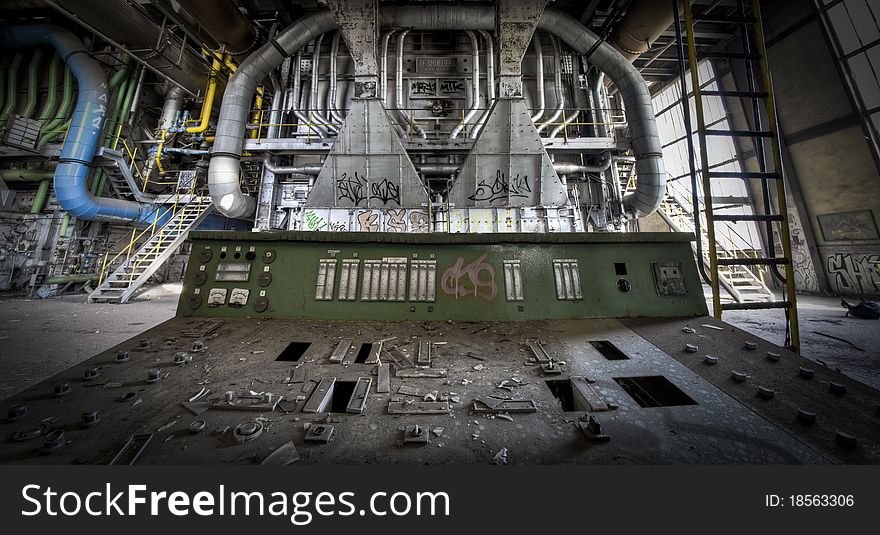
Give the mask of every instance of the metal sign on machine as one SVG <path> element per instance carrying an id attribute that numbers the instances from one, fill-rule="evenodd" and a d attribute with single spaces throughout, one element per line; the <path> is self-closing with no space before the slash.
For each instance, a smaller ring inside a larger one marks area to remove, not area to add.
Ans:
<path id="1" fill-rule="evenodd" d="M 457 72 L 457 58 L 453 57 L 416 57 L 416 72 L 422 74 L 445 74 Z"/>

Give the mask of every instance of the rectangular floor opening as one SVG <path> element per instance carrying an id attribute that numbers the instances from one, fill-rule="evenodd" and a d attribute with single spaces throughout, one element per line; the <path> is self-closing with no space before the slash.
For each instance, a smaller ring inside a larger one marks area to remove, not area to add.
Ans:
<path id="1" fill-rule="evenodd" d="M 607 360 L 626 360 L 630 358 L 611 342 L 606 340 L 600 340 L 598 341 L 590 341 L 589 343 L 603 355 Z"/>
<path id="2" fill-rule="evenodd" d="M 365 363 L 370 354 L 372 350 L 373 344 L 371 343 L 362 343 L 355 359 L 355 363 Z"/>
<path id="3" fill-rule="evenodd" d="M 578 410 L 575 406 L 574 394 L 572 385 L 570 379 L 557 379 L 555 380 L 546 380 L 546 384 L 559 402 L 564 412 L 570 412 Z"/>
<path id="4" fill-rule="evenodd" d="M 308 349 L 312 343 L 308 342 L 290 342 L 286 348 L 281 352 L 275 360 L 277 361 L 294 362 L 298 361 Z"/>
<path id="5" fill-rule="evenodd" d="M 331 413 L 346 413 L 348 403 L 355 390 L 358 381 L 341 381 L 337 380 L 334 384 L 333 390 L 331 396 L 331 400 L 328 406 Z"/>
<path id="6" fill-rule="evenodd" d="M 618 377 L 614 379 L 642 408 L 693 405 L 698 404 L 694 400 L 663 376 L 642 376 L 640 377 Z"/>

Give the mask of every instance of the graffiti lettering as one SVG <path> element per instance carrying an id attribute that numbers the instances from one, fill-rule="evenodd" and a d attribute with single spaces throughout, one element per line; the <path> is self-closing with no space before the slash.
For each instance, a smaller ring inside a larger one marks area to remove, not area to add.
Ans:
<path id="1" fill-rule="evenodd" d="M 399 185 L 384 178 L 371 183 L 364 177 L 355 172 L 350 176 L 345 172 L 336 180 L 337 200 L 348 200 L 356 206 L 359 205 L 368 198 L 377 200 L 384 204 L 394 203 L 400 206 L 400 189 Z"/>
<path id="2" fill-rule="evenodd" d="M 428 217 L 426 213 L 422 212 L 412 212 L 409 217 L 410 227 L 410 231 L 414 233 L 424 233 L 429 231 L 428 224 Z"/>
<path id="3" fill-rule="evenodd" d="M 390 201 L 400 206 L 400 189 L 399 185 L 389 181 L 388 179 L 383 179 L 379 182 L 375 182 L 371 184 L 371 188 L 370 199 L 376 199 L 387 205 Z"/>
<path id="4" fill-rule="evenodd" d="M 454 265 L 445 270 L 441 279 L 441 289 L 445 294 L 460 297 L 473 296 L 490 302 L 497 296 L 498 290 L 495 280 L 495 269 L 485 260 L 488 253 L 484 253 L 475 260 L 464 266 L 464 258 L 459 257 Z M 485 272 L 487 276 L 483 279 L 480 274 Z M 467 279 L 463 280 L 466 275 Z"/>
<path id="5" fill-rule="evenodd" d="M 307 230 L 312 231 L 319 231 L 324 229 L 327 225 L 324 219 L 319 216 L 313 211 L 306 211 L 305 214 L 304 220 Z"/>
<path id="6" fill-rule="evenodd" d="M 379 227 L 378 220 L 379 214 L 371 210 L 367 210 L 359 212 L 357 217 L 361 231 L 368 232 L 379 232 Z"/>
<path id="7" fill-rule="evenodd" d="M 501 170 L 497 170 L 493 183 L 489 184 L 485 179 L 481 179 L 476 188 L 474 195 L 470 196 L 469 199 L 475 201 L 487 201 L 491 203 L 501 199 L 506 199 L 509 197 L 528 197 L 532 192 L 528 177 L 518 174 L 508 181 L 506 176 Z"/>
<path id="8" fill-rule="evenodd" d="M 367 181 L 355 172 L 351 177 L 346 173 L 342 173 L 341 177 L 336 180 L 338 200 L 349 200 L 355 205 L 359 205 L 365 198 Z"/>
<path id="9" fill-rule="evenodd" d="M 837 253 L 827 257 L 826 266 L 829 277 L 829 281 L 837 292 L 855 294 L 875 294 L 879 292 L 878 285 L 880 281 L 880 255 L 876 254 L 857 257 L 847 253 Z"/>
<path id="10" fill-rule="evenodd" d="M 444 95 L 455 94 L 459 94 L 464 92 L 464 85 L 463 81 L 459 80 L 443 80 L 440 86 L 440 93 Z"/>
<path id="11" fill-rule="evenodd" d="M 411 82 L 410 89 L 410 94 L 414 96 L 421 95 L 434 95 L 436 91 L 436 81 L 429 81 L 415 80 Z"/>
<path id="12" fill-rule="evenodd" d="M 331 222 L 329 226 L 329 230 L 333 232 L 343 232 L 347 231 L 347 226 L 345 223 L 339 222 Z"/>
<path id="13" fill-rule="evenodd" d="M 406 211 L 402 209 L 389 209 L 387 212 L 388 220 L 386 224 L 386 232 L 406 232 L 406 220 L 405 222 Z"/>

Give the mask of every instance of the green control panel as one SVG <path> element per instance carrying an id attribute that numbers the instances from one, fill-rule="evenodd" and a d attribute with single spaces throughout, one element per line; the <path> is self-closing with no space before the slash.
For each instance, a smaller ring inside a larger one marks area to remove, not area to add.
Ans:
<path id="1" fill-rule="evenodd" d="M 679 233 L 432 234 L 296 232 L 263 233 L 210 231 L 192 233 L 193 248 L 178 309 L 179 316 L 235 317 L 346 320 L 458 320 L 471 321 L 637 317 L 706 316 L 707 311 L 690 244 L 693 234 Z"/>

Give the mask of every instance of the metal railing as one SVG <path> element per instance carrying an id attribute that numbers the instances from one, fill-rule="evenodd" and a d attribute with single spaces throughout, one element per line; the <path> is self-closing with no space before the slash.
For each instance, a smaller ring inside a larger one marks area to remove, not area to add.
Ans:
<path id="1" fill-rule="evenodd" d="M 138 232 L 138 227 L 133 227 L 128 244 L 119 251 L 111 258 L 109 258 L 110 251 L 105 252 L 99 279 L 98 286 L 102 284 L 110 268 L 117 264 L 121 257 L 126 256 L 122 263 L 129 262 L 136 247 L 140 247 L 156 234 L 158 222 L 167 216 L 169 220 L 177 215 L 193 203 L 193 198 L 197 199 L 198 207 L 202 205 L 202 196 L 195 196 L 196 184 L 194 180 L 192 187 L 183 196 L 190 200 L 181 205 L 180 201 L 182 196 L 181 191 L 177 190 L 174 203 L 168 208 L 161 212 L 157 209 L 154 215 L 152 223 Z M 134 280 L 133 275 L 141 261 L 137 261 L 130 271 L 132 275 L 129 282 Z M 157 250 L 163 242 L 163 237 L 161 237 L 153 251 Z M 178 219 L 178 227 L 182 226 L 183 219 Z M 140 240 L 147 236 L 143 242 Z"/>

